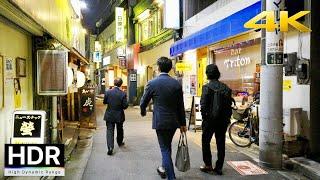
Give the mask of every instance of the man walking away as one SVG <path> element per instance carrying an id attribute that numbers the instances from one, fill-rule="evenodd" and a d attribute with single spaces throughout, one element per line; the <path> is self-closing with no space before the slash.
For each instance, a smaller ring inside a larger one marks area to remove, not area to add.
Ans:
<path id="1" fill-rule="evenodd" d="M 146 109 L 151 99 L 153 100 L 154 106 L 152 128 L 156 130 L 157 136 L 161 151 L 162 157 L 162 166 L 158 167 L 157 171 L 162 178 L 175 179 L 175 175 L 171 155 L 171 145 L 173 137 L 177 128 L 180 128 L 181 132 L 186 132 L 186 128 L 185 111 L 184 107 L 182 87 L 178 81 L 168 75 L 168 74 L 172 67 L 172 61 L 165 57 L 162 57 L 157 60 L 158 70 L 161 72 L 159 76 L 152 80 L 146 85 L 144 93 L 140 103 L 141 113 L 142 117 L 146 115 Z"/>
<path id="2" fill-rule="evenodd" d="M 123 82 L 121 78 L 115 78 L 114 83 L 115 87 L 105 92 L 105 94 L 103 103 L 108 105 L 104 117 L 105 122 L 106 120 L 107 132 L 107 137 L 108 155 L 112 155 L 114 147 L 114 130 L 116 125 L 117 131 L 117 142 L 119 146 L 120 147 L 124 145 L 123 138 L 124 134 L 123 129 L 123 124 L 125 120 L 124 108 L 125 109 L 129 108 L 128 107 L 127 96 L 125 92 L 123 92 L 120 88 Z"/>
<path id="3" fill-rule="evenodd" d="M 202 144 L 203 160 L 205 165 L 200 167 L 201 171 L 208 173 L 213 171 L 215 174 L 222 175 L 222 171 L 225 155 L 225 136 L 232 112 L 232 99 L 231 95 L 232 91 L 228 86 L 218 80 L 220 77 L 220 73 L 218 67 L 213 64 L 209 64 L 206 69 L 206 73 L 209 83 L 205 84 L 202 89 L 202 93 L 200 105 L 201 105 L 201 112 L 203 120 L 202 125 Z M 213 134 L 215 134 L 217 149 L 217 154 L 218 158 L 214 169 L 212 167 L 212 156 L 211 151 L 210 144 Z"/>

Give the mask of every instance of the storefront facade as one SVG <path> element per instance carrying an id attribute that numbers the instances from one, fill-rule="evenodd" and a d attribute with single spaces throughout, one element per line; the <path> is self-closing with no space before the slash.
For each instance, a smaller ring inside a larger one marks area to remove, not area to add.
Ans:
<path id="1" fill-rule="evenodd" d="M 20 1 L 0 1 L 0 8 L 0 81 L 0 120 L 1 118 L 0 126 L 4 128 L 0 132 L 0 180 L 3 176 L 4 144 L 10 142 L 12 128 L 11 126 L 14 110 L 34 110 L 39 109 L 47 111 L 47 119 L 50 121 L 52 117 L 50 112 L 53 112 L 52 102 L 49 96 L 39 96 L 37 93 L 37 81 L 36 73 L 37 69 L 36 50 L 41 49 L 53 49 L 62 47 L 66 47 L 71 51 L 77 54 L 84 54 L 84 40 L 85 34 L 79 21 L 71 18 L 74 11 L 67 1 L 48 2 L 38 3 L 38 1 L 27 3 Z M 45 129 L 45 142 L 50 143 L 51 130 Z M 50 35 L 44 33 L 48 31 Z M 56 130 L 57 127 L 51 128 Z M 57 39 L 59 43 L 55 43 Z"/>
<path id="2" fill-rule="evenodd" d="M 128 77 L 126 52 L 127 50 L 127 30 L 121 31 L 122 32 L 117 31 L 117 23 L 118 23 L 115 19 L 107 28 L 103 30 L 104 31 L 98 35 L 98 40 L 101 45 L 102 56 L 101 65 L 101 73 L 104 78 L 104 85 L 100 85 L 105 87 L 100 89 L 109 89 L 114 87 L 114 78 L 118 77 L 122 78 L 124 82 L 122 86 L 123 90 L 127 91 Z M 122 7 L 123 12 L 121 18 L 125 19 L 126 15 L 126 11 Z M 126 21 L 123 19 L 122 23 L 124 29 L 126 29 L 127 25 Z M 103 93 L 102 91 L 99 93 Z M 121 36 L 121 38 L 118 37 Z"/>
<path id="3" fill-rule="evenodd" d="M 157 59 L 163 56 L 170 57 L 169 50 L 170 46 L 173 42 L 173 36 L 174 32 L 173 29 L 165 28 L 164 17 L 165 9 L 165 3 L 162 1 L 142 0 L 133 8 L 134 15 L 135 40 L 140 46 L 138 57 L 137 76 L 137 103 L 142 95 L 144 88 L 148 81 L 152 79 L 159 74 L 158 72 L 156 63 Z M 173 76 L 173 71 L 171 73 Z"/>
<path id="4" fill-rule="evenodd" d="M 217 64 L 221 72 L 221 81 L 225 83 L 233 89 L 235 98 L 240 101 L 245 96 L 249 97 L 244 99 L 252 102 L 252 95 L 260 90 L 261 39 L 261 32 L 249 31 L 243 27 L 243 24 L 253 17 L 261 12 L 261 2 L 258 0 L 252 0 L 244 2 L 239 0 L 216 1 L 208 7 L 184 22 L 184 35 L 183 39 L 176 42 L 170 47 L 170 53 L 172 57 L 182 57 L 181 62 L 192 64 L 192 68 L 183 72 L 183 83 L 185 103 L 186 109 L 190 109 L 191 105 L 192 96 L 201 96 L 201 86 L 205 83 L 205 71 L 204 67 L 208 64 L 213 63 Z M 283 79 L 283 108 L 284 133 L 289 136 L 294 136 L 298 135 L 308 138 L 310 110 L 310 101 L 309 97 L 310 91 L 310 85 L 305 83 L 298 83 L 296 74 L 288 75 L 284 72 Z M 285 56 L 293 53 L 298 60 L 306 60 L 310 59 L 310 33 L 304 33 L 302 34 L 295 30 L 292 30 L 285 34 L 284 43 L 284 52 Z M 294 116 L 292 112 L 295 108 L 302 110 L 299 122 L 293 122 Z M 303 130 L 297 130 L 297 124 L 303 124 Z M 215 14 L 222 14 L 220 17 Z M 308 20 L 304 23 L 308 24 Z"/>
<path id="5" fill-rule="evenodd" d="M 33 91 L 32 82 L 33 84 L 32 75 L 33 70 L 32 67 L 32 39 L 30 34 L 16 26 L 8 25 L 8 23 L 0 20 L 0 54 L 1 82 L 0 86 L 2 94 L 1 93 L 0 110 L 0 120 L 1 118 L 0 126 L 3 127 L 0 133 L 0 150 L 1 154 L 0 159 L 1 164 L 0 177 L 4 176 L 2 173 L 4 158 L 4 144 L 10 142 L 11 132 L 11 125 L 12 115 L 15 110 L 33 110 Z M 17 60 L 16 62 L 17 57 L 25 59 L 26 77 L 17 77 L 15 68 Z M 17 89 L 15 91 L 15 82 L 18 82 Z M 10 46 L 7 44 L 10 43 Z"/>
<path id="6" fill-rule="evenodd" d="M 234 90 L 236 94 L 242 92 L 247 94 L 250 96 L 259 91 L 259 69 L 261 61 L 260 54 L 260 34 L 255 32 L 249 32 L 211 45 L 194 50 L 187 51 L 183 55 L 182 63 L 191 64 L 192 68 L 183 72 L 183 87 L 185 95 L 185 99 L 188 105 L 190 104 L 192 96 L 201 96 L 202 87 L 207 81 L 205 69 L 207 65 L 213 63 L 217 65 L 221 73 L 221 81 L 227 84 L 230 88 Z"/>
<path id="7" fill-rule="evenodd" d="M 156 61 L 157 63 L 157 59 L 163 56 L 166 57 L 170 57 L 169 51 L 168 50 L 173 42 L 173 39 L 170 40 L 150 50 L 142 52 L 138 54 L 139 63 L 138 70 L 138 86 L 142 86 L 146 85 L 147 82 L 152 79 L 158 75 L 158 71 Z M 172 72 L 169 73 L 173 73 L 173 70 Z"/>
<path id="8" fill-rule="evenodd" d="M 184 26 L 184 38 L 176 42 L 171 46 L 170 51 L 171 56 L 175 56 L 182 57 L 180 62 L 191 64 L 192 68 L 183 72 L 183 84 L 185 103 L 187 109 L 191 108 L 192 96 L 201 96 L 202 87 L 207 81 L 205 73 L 205 69 L 208 64 L 216 63 L 221 71 L 221 80 L 238 91 L 245 91 L 251 94 L 254 94 L 254 89 L 258 90 L 258 84 L 254 83 L 255 72 L 260 69 L 255 67 L 260 63 L 260 33 L 254 32 L 250 32 L 241 25 L 260 12 L 261 5 L 260 1 L 252 1 L 245 3 L 241 3 L 242 7 L 236 6 L 237 2 L 221 2 L 217 1 L 204 10 L 198 13 L 196 17 L 192 17 L 185 21 Z M 218 12 L 224 10 L 223 17 L 217 17 L 214 12 Z M 208 26 L 209 21 L 213 21 Z M 239 18 L 244 16 L 247 18 Z"/>

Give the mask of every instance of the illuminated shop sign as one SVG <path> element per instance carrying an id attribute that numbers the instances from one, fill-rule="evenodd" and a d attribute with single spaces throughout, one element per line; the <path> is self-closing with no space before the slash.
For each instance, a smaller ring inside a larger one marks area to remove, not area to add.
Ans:
<path id="1" fill-rule="evenodd" d="M 11 143 L 14 144 L 43 144 L 44 142 L 44 133 L 46 113 L 45 111 L 15 111 L 13 115 L 12 127 L 13 127 L 11 139 Z"/>
<path id="2" fill-rule="evenodd" d="M 227 59 L 224 61 L 224 65 L 228 68 L 233 68 L 245 66 L 251 64 L 251 62 L 252 62 L 250 57 L 240 57 L 240 56 L 242 49 L 240 48 L 236 48 L 238 49 L 231 49 L 230 51 L 231 56 L 236 56 L 236 58 L 234 59 Z"/>
<path id="3" fill-rule="evenodd" d="M 193 64 L 189 63 L 179 62 L 181 63 L 176 63 L 176 71 L 191 71 L 192 69 L 192 65 Z"/>
<path id="4" fill-rule="evenodd" d="M 95 50 L 96 51 L 101 51 L 102 50 L 101 45 L 99 41 L 95 41 L 95 46 L 94 44 Z"/>
<path id="5" fill-rule="evenodd" d="M 116 20 L 115 18 L 116 24 L 116 41 L 118 42 L 122 42 L 124 39 L 124 8 L 118 7 L 116 7 L 115 10 L 115 16 Z"/>
<path id="6" fill-rule="evenodd" d="M 179 0 L 164 0 L 164 28 L 173 29 L 179 29 L 180 27 L 180 5 Z"/>
<path id="7" fill-rule="evenodd" d="M 251 64 L 251 60 L 250 57 L 242 57 L 238 56 L 237 58 L 232 60 L 233 59 L 228 59 L 224 61 L 224 65 L 228 67 L 226 68 L 232 68 L 244 66 Z"/>
<path id="8" fill-rule="evenodd" d="M 111 57 L 109 56 L 105 57 L 103 59 L 103 66 L 105 66 L 111 64 Z"/>
<path id="9" fill-rule="evenodd" d="M 80 90 L 80 111 L 81 115 L 85 117 L 89 117 L 94 113 L 95 107 L 95 88 L 87 87 L 85 87 Z"/>
<path id="10" fill-rule="evenodd" d="M 102 56 L 101 57 L 101 52 L 97 51 L 93 53 L 93 61 L 96 62 L 101 62 Z"/>

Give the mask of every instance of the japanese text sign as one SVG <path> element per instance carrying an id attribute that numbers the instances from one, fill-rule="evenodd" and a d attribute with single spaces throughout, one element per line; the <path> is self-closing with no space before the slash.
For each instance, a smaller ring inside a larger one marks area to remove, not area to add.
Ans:
<path id="1" fill-rule="evenodd" d="M 92 115 L 94 111 L 95 107 L 95 90 L 96 89 L 92 88 L 84 87 L 86 88 L 81 88 L 80 93 L 80 110 L 81 116 L 88 117 Z"/>
<path id="2" fill-rule="evenodd" d="M 12 138 L 11 143 L 14 144 L 43 144 L 44 142 L 44 132 L 45 124 L 46 112 L 44 111 L 15 111 L 13 115 L 12 128 L 13 126 L 12 134 Z"/>
<path id="3" fill-rule="evenodd" d="M 124 8 L 118 7 L 116 7 L 115 10 L 115 16 L 116 20 L 115 18 L 116 24 L 116 41 L 118 42 L 122 42 L 124 39 L 124 19 L 125 21 L 124 16 Z"/>

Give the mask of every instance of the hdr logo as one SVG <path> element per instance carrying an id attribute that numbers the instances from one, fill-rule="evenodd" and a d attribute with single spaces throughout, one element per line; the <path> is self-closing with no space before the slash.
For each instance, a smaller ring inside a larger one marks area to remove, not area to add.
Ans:
<path id="1" fill-rule="evenodd" d="M 64 176 L 64 144 L 54 144 L 50 145 L 44 144 L 5 144 L 5 176 Z"/>
<path id="2" fill-rule="evenodd" d="M 289 24 L 301 32 L 311 32 L 311 29 L 310 29 L 299 22 L 297 20 L 302 17 L 310 13 L 310 11 L 302 11 L 290 17 L 288 17 L 288 11 L 280 11 L 280 16 L 279 20 L 280 22 L 279 24 L 275 23 L 275 11 L 263 11 L 263 12 L 259 14 L 244 24 L 244 27 L 248 29 L 266 29 L 266 31 L 271 32 L 277 31 L 275 30 L 279 28 L 281 32 L 288 32 L 289 26 Z M 264 17 L 265 19 L 265 24 L 257 24 L 257 22 L 261 20 L 263 22 Z"/>

